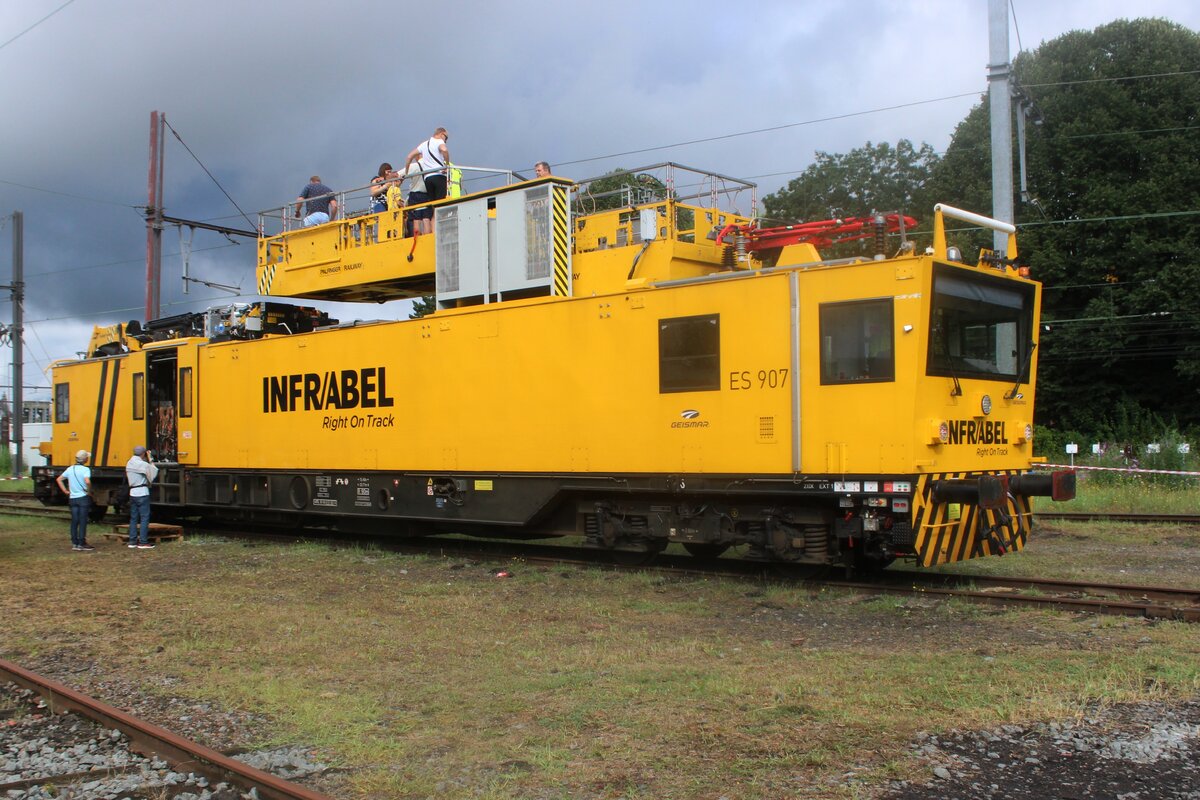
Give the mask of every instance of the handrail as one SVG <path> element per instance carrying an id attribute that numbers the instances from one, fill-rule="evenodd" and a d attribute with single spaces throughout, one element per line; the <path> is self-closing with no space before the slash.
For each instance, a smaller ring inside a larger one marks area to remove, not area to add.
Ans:
<path id="1" fill-rule="evenodd" d="M 291 200 L 282 205 L 258 211 L 258 236 L 265 237 L 286 233 L 298 227 L 296 224 L 304 215 L 297 216 L 292 213 L 298 201 L 305 204 L 311 200 L 332 197 L 337 203 L 337 210 L 331 222 L 346 219 L 347 199 L 353 200 L 361 198 L 368 200 L 368 208 L 371 197 L 368 191 L 377 184 L 370 183 L 354 187 L 300 200 Z M 446 167 L 411 172 L 391 180 L 400 183 L 414 177 L 445 173 L 447 169 L 455 169 L 467 173 L 480 173 L 479 177 L 490 177 L 499 176 L 505 179 L 504 185 L 510 185 L 518 181 L 512 170 L 506 169 L 468 166 L 451 163 Z M 281 229 L 278 233 L 267 234 L 266 225 L 269 220 L 278 222 Z"/>
<path id="2" fill-rule="evenodd" d="M 1016 228 L 1013 224 L 944 204 L 935 204 L 934 209 L 933 249 L 935 257 L 946 259 L 947 255 L 947 246 L 945 234 L 944 218 L 949 217 L 956 220 L 1006 234 L 1008 238 L 1005 256 L 1009 259 L 1017 259 Z"/>
<path id="3" fill-rule="evenodd" d="M 580 188 L 574 202 L 579 203 L 586 198 L 595 199 L 621 193 L 622 189 L 592 194 L 589 190 L 591 184 L 597 181 L 623 175 L 649 174 L 661 183 L 665 189 L 666 199 L 675 200 L 708 198 L 708 207 L 716 209 L 723 204 L 734 205 L 741 192 L 747 191 L 751 192 L 749 217 L 755 217 L 757 209 L 757 184 L 722 174 L 669 161 L 635 168 L 623 169 L 577 181 Z M 679 173 L 695 176 L 700 180 L 690 183 L 681 183 Z M 694 187 L 698 190 L 683 197 L 681 190 L 692 190 Z M 733 213 L 741 213 L 734 208 Z"/>

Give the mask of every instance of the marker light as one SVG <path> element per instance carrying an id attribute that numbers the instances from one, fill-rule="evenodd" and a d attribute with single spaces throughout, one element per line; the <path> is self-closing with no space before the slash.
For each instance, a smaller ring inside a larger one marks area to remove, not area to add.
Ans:
<path id="1" fill-rule="evenodd" d="M 1033 428 L 1031 423 L 1018 421 L 1015 426 L 1016 433 L 1015 438 L 1015 444 L 1021 444 L 1031 441 L 1033 437 Z"/>
<path id="2" fill-rule="evenodd" d="M 981 411 L 985 416 L 990 414 L 992 409 L 992 402 L 990 396 L 985 394 L 981 399 Z"/>
<path id="3" fill-rule="evenodd" d="M 939 444 L 944 444 L 948 443 L 950 437 L 949 424 L 945 421 L 931 421 L 929 432 L 929 443 L 931 446 Z"/>

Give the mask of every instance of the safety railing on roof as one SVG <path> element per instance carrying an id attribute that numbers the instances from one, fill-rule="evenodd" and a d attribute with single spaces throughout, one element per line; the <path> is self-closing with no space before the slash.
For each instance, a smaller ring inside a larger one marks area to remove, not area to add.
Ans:
<path id="1" fill-rule="evenodd" d="M 302 228 L 308 202 L 329 198 L 337 203 L 331 222 L 353 218 L 371 213 L 371 205 L 376 198 L 371 195 L 371 191 L 377 184 L 370 183 L 366 185 L 299 200 L 293 200 L 281 206 L 258 211 L 258 231 L 260 236 L 269 237 Z M 449 168 L 460 172 L 464 184 L 470 181 L 470 193 L 482 192 L 494 187 L 511 185 L 524 179 L 511 170 L 468 166 L 453 164 Z M 408 174 L 393 180 L 405 187 L 406 210 L 423 207 L 428 204 L 407 205 L 407 196 L 411 191 L 412 178 L 435 174 L 445 174 L 445 169 L 433 169 Z M 299 204 L 300 212 L 295 211 Z"/>
<path id="2" fill-rule="evenodd" d="M 617 170 L 577 182 L 578 190 L 572 195 L 576 214 L 588 214 L 607 209 L 622 208 L 671 199 L 751 217 L 757 214 L 757 184 L 717 173 L 672 162 L 663 162 L 643 167 Z M 749 195 L 748 213 L 740 208 L 744 193 Z"/>

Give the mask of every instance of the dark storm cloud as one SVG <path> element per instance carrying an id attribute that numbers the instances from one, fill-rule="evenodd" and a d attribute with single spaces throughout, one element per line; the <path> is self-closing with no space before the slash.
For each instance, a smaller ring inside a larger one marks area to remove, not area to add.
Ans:
<path id="1" fill-rule="evenodd" d="M 443 2 L 436 5 L 381 2 L 152 2 L 148 0 L 78 0 L 0 50 L 0 216 L 19 208 L 25 215 L 29 374 L 82 348 L 91 325 L 144 316 L 145 228 L 137 206 L 146 202 L 149 113 L 157 108 L 250 218 L 246 221 L 180 143 L 168 134 L 164 201 L 170 215 L 250 228 L 257 211 L 289 202 L 314 172 L 338 189 L 365 184 L 383 159 L 396 163 L 437 125 L 451 129 L 450 153 L 461 164 L 526 170 L 543 158 L 577 178 L 668 159 L 742 177 L 804 169 L 816 150 L 843 152 L 866 142 L 907 138 L 942 148 L 977 96 L 912 109 L 579 163 L 597 156 L 760 129 L 986 88 L 986 1 L 819 3 L 669 3 Z M 164 314 L 249 298 L 254 284 L 254 242 L 196 233 L 190 265 L 191 275 L 244 288 L 240 299 L 199 285 L 182 294 L 178 232 L 164 232 Z M 1017 19 L 1027 48 L 1072 28 L 1091 27 L 1129 13 L 1123 3 L 1070 0 L 1049 4 L 1016 0 Z M 0 7 L 0 43 L 62 6 L 61 0 L 11 0 Z M 1158 0 L 1137 9 L 1196 26 L 1200 13 L 1190 2 Z M 404 303 L 336 311 L 339 316 L 394 317 L 407 313 Z M 787 182 L 788 174 L 763 179 L 760 196 Z M 0 231 L 0 259 L 7 265 L 8 229 Z"/>

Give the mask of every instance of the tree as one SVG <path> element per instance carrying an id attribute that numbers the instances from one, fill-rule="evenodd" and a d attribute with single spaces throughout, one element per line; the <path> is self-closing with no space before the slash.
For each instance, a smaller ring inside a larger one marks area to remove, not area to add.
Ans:
<path id="1" fill-rule="evenodd" d="M 894 148 L 887 143 L 869 143 L 844 155 L 817 151 L 814 163 L 780 190 L 763 198 L 768 225 L 836 218 L 865 216 L 874 211 L 928 215 L 925 185 L 939 158 L 928 143 L 916 149 L 909 140 L 901 139 Z"/>
<path id="2" fill-rule="evenodd" d="M 412 311 L 409 315 L 409 319 L 418 319 L 423 317 L 436 311 L 436 299 L 434 295 L 426 295 L 421 297 L 413 299 L 413 306 Z"/>
<path id="3" fill-rule="evenodd" d="M 1120 415 L 1132 418 L 1148 412 L 1189 425 L 1200 423 L 1200 196 L 1200 137 L 1195 134 L 1200 105 L 1200 82 L 1192 72 L 1200 61 L 1200 34 L 1165 20 L 1120 20 L 1089 31 L 1072 31 L 1014 59 L 1013 77 L 1031 99 L 1038 124 L 1028 126 L 1027 157 L 1030 191 L 1039 204 L 1016 204 L 1022 256 L 1044 284 L 1044 326 L 1039 336 L 1039 423 L 1092 431 L 1112 426 Z M 958 127 L 930 185 L 940 200 L 971 209 L 991 209 L 989 107 L 981 102 Z"/>
<path id="4" fill-rule="evenodd" d="M 932 169 L 937 164 L 938 156 L 927 143 L 916 149 L 909 140 L 901 139 L 894 148 L 887 143 L 874 144 L 870 142 L 843 155 L 817 151 L 814 163 L 780 190 L 764 198 L 765 218 L 762 224 L 767 227 L 805 221 L 868 216 L 873 212 L 915 214 L 920 217 L 929 215 L 933 203 L 927 201 L 925 187 Z M 868 255 L 876 249 L 872 238 L 821 248 L 822 255 L 828 258 Z"/>

